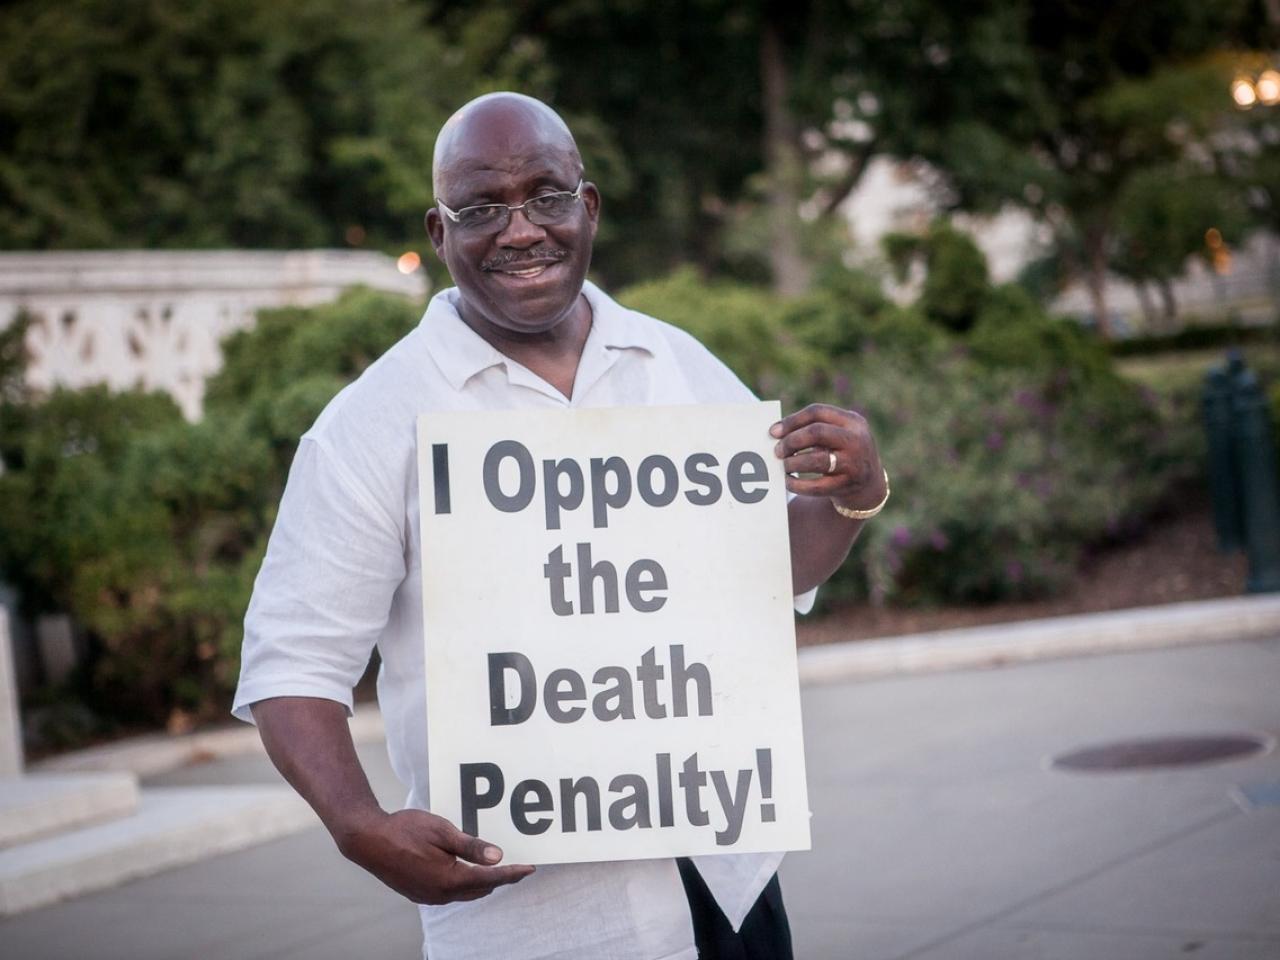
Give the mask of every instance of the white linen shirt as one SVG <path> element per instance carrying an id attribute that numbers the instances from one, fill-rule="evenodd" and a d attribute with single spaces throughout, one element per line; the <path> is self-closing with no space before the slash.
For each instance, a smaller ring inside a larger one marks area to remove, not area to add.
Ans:
<path id="1" fill-rule="evenodd" d="M 751 401 L 753 396 L 734 374 L 686 332 L 621 306 L 589 282 L 583 292 L 594 313 L 570 399 L 487 343 L 459 318 L 456 287 L 434 295 L 420 324 L 334 398 L 300 442 L 247 614 L 240 679 L 232 713 L 251 723 L 250 704 L 272 697 L 299 696 L 335 700 L 351 710 L 353 690 L 376 644 L 382 657 L 377 689 L 392 767 L 409 790 L 406 807 L 429 809 L 416 417 L 423 412 L 489 409 L 701 404 Z M 688 904 L 673 859 L 539 866 L 535 873 L 478 901 L 419 908 L 430 960 L 517 957 L 533 960 L 693 960 L 696 956 Z M 736 929 L 783 858 L 782 854 L 729 854 L 694 858 L 703 878 Z M 812 593 L 796 600 L 802 612 L 812 606 Z"/>

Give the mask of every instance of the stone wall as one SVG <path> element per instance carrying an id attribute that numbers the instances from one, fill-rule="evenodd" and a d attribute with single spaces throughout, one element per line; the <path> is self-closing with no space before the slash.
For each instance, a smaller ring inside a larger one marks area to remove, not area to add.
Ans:
<path id="1" fill-rule="evenodd" d="M 208 251 L 121 251 L 0 254 L 0 328 L 24 310 L 34 318 L 26 342 L 32 357 L 27 379 L 36 389 L 104 383 L 119 390 L 138 386 L 170 392 L 189 420 L 200 417 L 205 380 L 221 366 L 220 339 L 253 323 L 257 309 L 289 305 L 308 306 L 333 300 L 346 288 L 358 284 L 424 301 L 429 288 L 422 270 L 402 275 L 391 257 L 371 252 L 312 250 L 281 252 Z"/>

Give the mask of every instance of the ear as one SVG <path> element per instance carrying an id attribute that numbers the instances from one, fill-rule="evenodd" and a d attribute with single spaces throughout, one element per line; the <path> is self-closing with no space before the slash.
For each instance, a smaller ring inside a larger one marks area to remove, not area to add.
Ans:
<path id="1" fill-rule="evenodd" d="M 597 229 L 602 199 L 600 194 L 594 183 L 588 181 L 584 183 L 582 190 L 582 198 L 591 226 L 591 233 L 594 238 Z"/>
<path id="2" fill-rule="evenodd" d="M 444 236 L 443 219 L 439 210 L 433 205 L 426 212 L 424 218 L 424 225 L 438 259 L 444 263 L 444 257 L 442 249 Z"/>

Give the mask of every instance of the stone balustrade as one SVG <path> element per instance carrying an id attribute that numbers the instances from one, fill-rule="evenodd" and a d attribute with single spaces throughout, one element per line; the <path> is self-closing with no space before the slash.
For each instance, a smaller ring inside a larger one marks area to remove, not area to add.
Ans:
<path id="1" fill-rule="evenodd" d="M 309 306 L 333 300 L 345 289 L 358 284 L 423 301 L 429 289 L 422 270 L 401 274 L 393 258 L 374 252 L 327 250 L 254 252 L 228 251 L 127 251 L 0 253 L 0 328 L 23 310 L 33 318 L 26 340 L 31 357 L 27 380 L 36 389 L 104 383 L 117 390 L 138 386 L 170 392 L 189 420 L 200 417 L 205 380 L 221 367 L 220 340 L 231 332 L 252 325 L 258 309 L 283 306 Z"/>

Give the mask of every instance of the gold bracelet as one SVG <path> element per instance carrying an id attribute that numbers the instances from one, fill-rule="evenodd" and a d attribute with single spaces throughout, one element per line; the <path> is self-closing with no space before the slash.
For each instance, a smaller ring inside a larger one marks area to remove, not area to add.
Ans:
<path id="1" fill-rule="evenodd" d="M 890 495 L 889 478 L 886 469 L 884 475 L 886 492 L 882 500 L 875 506 L 869 509 L 861 510 L 843 507 L 832 499 L 832 507 L 843 517 L 856 520 L 865 520 L 873 518 L 882 511 L 889 499 Z"/>

